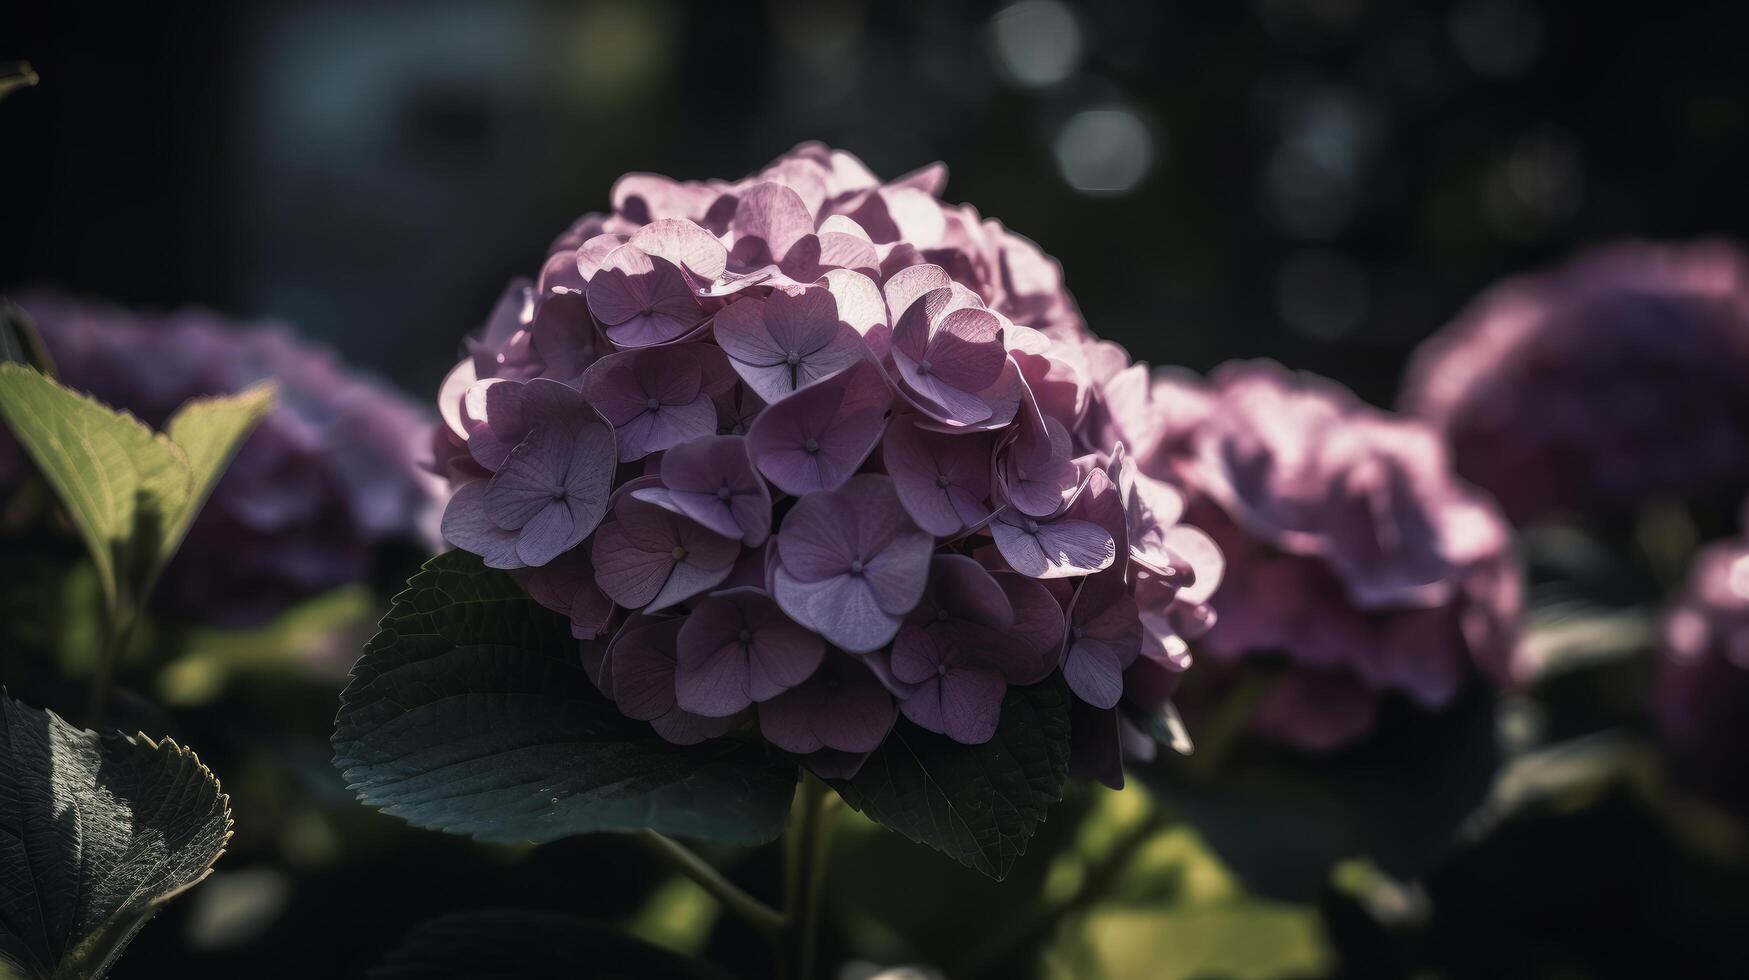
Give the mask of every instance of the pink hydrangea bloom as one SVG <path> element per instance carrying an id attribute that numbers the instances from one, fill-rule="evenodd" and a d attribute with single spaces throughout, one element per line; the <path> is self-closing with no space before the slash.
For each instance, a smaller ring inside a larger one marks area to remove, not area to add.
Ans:
<path id="1" fill-rule="evenodd" d="M 1696 555 L 1687 582 L 1665 612 L 1661 628 L 1661 645 L 1656 684 L 1656 706 L 1663 728 L 1681 743 L 1694 744 L 1740 738 L 1749 717 L 1749 540 L 1741 537 L 1708 545 Z"/>
<path id="2" fill-rule="evenodd" d="M 1309 749 L 1331 749 L 1367 732 L 1379 693 L 1397 692 L 1430 709 L 1449 703 L 1474 667 L 1503 684 L 1515 681 L 1512 659 L 1522 587 L 1507 525 L 1490 498 L 1455 477 L 1442 442 L 1426 424 L 1369 408 L 1333 382 L 1263 362 L 1234 362 L 1217 369 L 1197 391 L 1201 406 L 1184 431 L 1157 433 L 1151 454 L 1132 456 L 1137 473 L 1120 461 L 1119 482 L 1128 485 L 1128 512 L 1185 513 L 1194 527 L 1132 533 L 1132 553 L 1152 577 L 1183 578 L 1169 556 L 1191 558 L 1190 580 L 1178 582 L 1181 597 L 1207 601 L 1216 618 L 1197 648 L 1217 675 L 1256 655 L 1285 655 L 1288 669 L 1271 690 L 1253 722 L 1256 731 Z M 1111 419 L 1138 417 L 1133 400 L 1155 397 L 1157 386 L 1119 372 L 1100 394 Z M 1143 613 L 1159 662 L 1168 662 L 1178 633 L 1207 626 Z M 1224 576 L 1219 592 L 1209 596 L 1198 587 L 1208 572 Z M 1174 485 L 1165 489 L 1143 482 L 1150 476 Z M 1181 387 L 1186 379 L 1172 375 L 1163 383 Z M 1188 508 L 1169 491 L 1175 488 L 1188 498 Z"/>
<path id="3" fill-rule="evenodd" d="M 939 165 L 884 183 L 848 154 L 806 144 L 743 181 L 680 182 L 649 174 L 628 175 L 613 189 L 613 212 L 583 217 L 557 239 L 536 283 L 514 284 L 441 388 L 440 468 L 458 485 L 449 540 L 516 574 L 540 603 L 569 616 L 602 687 L 624 711 L 675 741 L 752 731 L 828 776 L 851 775 L 899 719 L 972 745 L 994 737 L 1009 688 L 1043 682 L 1060 671 L 1100 720 L 1088 732 L 1123 732 L 1121 715 L 1161 711 L 1188 659 L 1185 637 L 1203 626 L 1220 559 L 1207 537 L 1177 525 L 1184 504 L 1171 488 L 1140 472 L 1113 432 L 1131 417 L 1102 407 L 1099 386 L 1128 367 L 1127 354 L 1088 336 L 1053 260 L 997 223 L 939 200 L 946 173 Z M 588 517 L 565 479 L 586 456 L 589 474 L 610 473 L 611 508 L 582 540 L 571 541 Z M 612 445 L 558 447 L 547 406 L 564 402 L 560 414 L 608 429 Z"/>
<path id="4" fill-rule="evenodd" d="M 1674 245 L 1628 242 L 1602 247 L 1552 271 L 1508 280 L 1486 291 L 1417 351 L 1406 377 L 1403 410 L 1426 419 L 1450 441 L 1457 472 L 1493 493 L 1516 524 L 1570 516 L 1617 515 L 1650 499 L 1718 493 L 1734 498 L 1749 487 L 1749 313 L 1749 255 L 1727 242 Z"/>

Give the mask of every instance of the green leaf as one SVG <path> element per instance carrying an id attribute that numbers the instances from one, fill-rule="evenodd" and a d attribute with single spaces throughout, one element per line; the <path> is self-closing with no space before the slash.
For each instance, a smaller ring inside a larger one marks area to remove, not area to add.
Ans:
<path id="1" fill-rule="evenodd" d="M 373 980 L 432 980 L 473 978 L 624 977 L 683 980 L 715 980 L 726 976 L 707 964 L 657 947 L 604 924 L 564 914 L 519 910 L 485 910 L 443 916 L 415 927 L 385 961 L 367 974 Z"/>
<path id="2" fill-rule="evenodd" d="M 183 451 L 133 417 L 112 410 L 53 381 L 34 370 L 8 363 L 0 365 L 0 413 L 69 511 L 90 552 L 112 610 L 124 596 L 131 601 L 137 598 L 127 591 L 145 572 L 137 558 L 143 554 L 157 555 L 166 522 L 186 507 L 192 481 Z"/>
<path id="3" fill-rule="evenodd" d="M 1062 798 L 1069 762 L 1069 702 L 1059 684 L 1041 684 L 1011 689 L 1003 702 L 1000 725 L 993 739 L 981 745 L 965 745 L 901 721 L 851 780 L 835 783 L 846 802 L 874 820 L 997 880 L 1004 879 L 1051 806 Z"/>
<path id="4" fill-rule="evenodd" d="M 485 568 L 476 556 L 457 551 L 434 557 L 396 598 L 343 693 L 333 741 L 337 764 L 361 800 L 421 827 L 465 834 L 487 841 L 545 841 L 586 832 L 648 829 L 679 836 L 742 843 L 767 842 L 780 834 L 794 790 L 796 768 L 757 745 L 730 737 L 682 748 L 663 741 L 646 724 L 627 719 L 590 683 L 566 619 L 539 606 L 505 573 Z"/>
<path id="5" fill-rule="evenodd" d="M 167 739 L 158 743 L 144 736 L 102 735 L 73 727 L 53 713 L 33 709 L 0 694 L 0 969 L 28 978 L 101 977 L 140 927 L 167 901 L 204 879 L 231 835 L 229 802 L 213 776 L 192 752 Z"/>
<path id="6" fill-rule="evenodd" d="M 340 651 L 354 649 L 374 631 L 373 620 L 381 607 L 369 587 L 354 582 L 295 605 L 264 624 L 248 628 L 195 628 L 182 637 L 173 660 L 158 671 L 156 691 L 165 704 L 180 707 L 202 705 L 216 701 L 235 680 L 257 679 L 277 684 L 297 683 L 331 685 L 344 678 L 346 666 Z"/>
<path id="7" fill-rule="evenodd" d="M 0 413 L 69 511 L 90 552 L 111 610 L 143 601 L 157 573 L 173 554 L 211 489 L 242 442 L 271 406 L 273 386 L 260 384 L 238 395 L 190 402 L 170 422 L 172 437 L 155 433 L 137 419 L 70 390 L 31 368 L 0 362 Z"/>
<path id="8" fill-rule="evenodd" d="M 183 507 L 165 529 L 157 567 L 168 563 L 214 487 L 248 436 L 272 408 L 277 388 L 272 382 L 260 382 L 234 395 L 197 399 L 184 404 L 167 423 L 166 432 L 172 442 L 183 451 L 190 473 L 190 487 Z"/>
<path id="9" fill-rule="evenodd" d="M 4 297 L 0 297 L 0 362 L 16 363 L 35 368 L 52 378 L 54 372 L 53 360 L 43 343 L 33 321 L 24 310 Z"/>
<path id="10" fill-rule="evenodd" d="M 1333 959 L 1323 938 L 1319 914 L 1315 907 L 1241 899 L 1228 905 L 1200 908 L 1130 908 L 1115 906 L 1095 908 L 1078 923 L 1073 937 L 1054 950 L 1044 975 L 1052 980 L 1080 977 L 1147 977 L 1153 980 L 1191 980 L 1204 977 L 1251 978 L 1327 976 Z"/>

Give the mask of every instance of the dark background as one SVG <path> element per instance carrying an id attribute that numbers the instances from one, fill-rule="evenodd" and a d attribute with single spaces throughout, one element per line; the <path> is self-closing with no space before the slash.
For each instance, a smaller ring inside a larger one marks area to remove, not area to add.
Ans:
<path id="1" fill-rule="evenodd" d="M 805 138 L 844 147 L 889 177 L 939 158 L 951 167 L 947 199 L 972 202 L 1057 255 L 1093 329 L 1143 359 L 1204 370 L 1230 357 L 1267 356 L 1333 376 L 1388 405 L 1408 351 L 1490 282 L 1615 237 L 1749 236 L 1749 5 L 1291 0 L 1133 5 L 890 3 L 393 2 L 202 4 L 8 4 L 0 9 L 0 59 L 30 59 L 43 83 L 0 104 L 0 288 L 44 283 L 140 306 L 207 305 L 237 316 L 282 318 L 426 399 L 511 275 L 534 275 L 551 238 L 585 210 L 605 208 L 613 179 L 631 169 L 691 178 L 742 176 Z M 334 692 L 268 689 L 174 719 L 249 807 L 222 871 L 140 935 L 119 976 L 348 975 L 373 962 L 414 922 L 467 907 L 523 905 L 611 919 L 639 906 L 657 876 L 645 859 L 610 840 L 580 839 L 526 852 L 414 831 L 351 802 L 327 760 Z M 1453 915 L 1432 940 L 1459 974 L 1535 973 L 1547 963 L 1515 951 L 1557 945 L 1551 975 L 1641 974 L 1679 948 L 1705 964 L 1722 938 L 1738 956 L 1741 882 L 1685 873 L 1638 809 L 1604 810 L 1586 830 L 1531 824 L 1431 882 Z M 769 894 L 778 868 L 764 851 L 738 871 L 745 885 Z M 944 897 L 966 883 L 941 861 L 917 851 Z M 1332 913 L 1333 939 L 1371 954 L 1391 947 L 1370 932 L 1351 942 Z M 748 953 L 721 932 L 710 949 L 724 963 Z M 1007 896 L 1037 895 L 1038 882 L 1018 881 Z M 1046 830 L 1072 832 L 1071 813 Z"/>
<path id="2" fill-rule="evenodd" d="M 1030 3 L 995 18 L 995 6 L 932 2 L 751 4 L 466 2 L 12 5 L 0 17 L 0 56 L 29 58 L 44 82 L 1 105 L 0 286 L 44 282 L 141 305 L 207 304 L 234 315 L 283 317 L 423 396 L 433 391 L 462 334 L 479 323 L 509 276 L 536 272 L 547 242 L 581 212 L 605 207 L 613 178 L 632 169 L 692 178 L 742 176 L 804 138 L 843 146 L 889 177 L 939 158 L 950 165 L 949 200 L 972 202 L 1058 255 L 1094 330 L 1147 360 L 1205 369 L 1229 357 L 1267 355 L 1340 378 L 1374 401 L 1390 402 L 1405 353 L 1486 283 L 1615 236 L 1744 235 L 1749 147 L 1744 4 L 1302 0 L 1157 5 Z M 1069 153 L 1078 181 L 1128 189 L 1088 194 L 1073 187 L 1058 152 Z"/>

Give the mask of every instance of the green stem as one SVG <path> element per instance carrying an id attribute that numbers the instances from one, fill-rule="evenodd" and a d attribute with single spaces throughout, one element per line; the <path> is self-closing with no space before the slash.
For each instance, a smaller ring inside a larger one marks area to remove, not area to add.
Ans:
<path id="1" fill-rule="evenodd" d="M 124 603 L 104 615 L 104 638 L 89 689 L 84 722 L 89 729 L 100 730 L 107 707 L 116 667 L 128 645 L 136 617 Z"/>
<path id="2" fill-rule="evenodd" d="M 1156 805 L 1140 822 L 1123 832 L 1105 854 L 1085 866 L 1079 883 L 1073 893 L 1052 904 L 1038 906 L 1032 915 L 1020 919 L 1011 927 L 997 934 L 995 938 L 976 947 L 964 960 L 956 976 L 973 977 L 992 975 L 1019 955 L 1048 941 L 1069 917 L 1092 904 L 1108 893 L 1140 849 L 1174 822 L 1174 816 Z"/>
<path id="3" fill-rule="evenodd" d="M 833 824 L 831 811 L 837 797 L 832 789 L 812 774 L 804 774 L 792 811 L 786 842 L 783 960 L 783 975 L 793 980 L 811 980 L 814 970 L 821 897 L 830 835 Z"/>
<path id="4" fill-rule="evenodd" d="M 1196 749 L 1187 761 L 1189 770 L 1201 779 L 1213 774 L 1225 760 L 1267 696 L 1279 680 L 1279 673 L 1254 668 L 1244 672 L 1236 686 L 1226 694 L 1196 736 Z"/>
<path id="5" fill-rule="evenodd" d="M 687 847 L 655 831 L 645 830 L 638 834 L 648 848 L 678 872 L 696 883 L 727 909 L 764 934 L 775 936 L 782 932 L 786 924 L 785 916 L 731 882 L 712 866 Z"/>

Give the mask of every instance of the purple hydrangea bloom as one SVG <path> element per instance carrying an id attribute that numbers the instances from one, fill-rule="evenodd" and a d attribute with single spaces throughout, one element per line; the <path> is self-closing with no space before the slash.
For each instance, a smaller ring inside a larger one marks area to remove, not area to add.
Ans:
<path id="1" fill-rule="evenodd" d="M 662 454 L 660 465 L 661 487 L 648 487 L 635 492 L 643 499 L 690 518 L 721 535 L 757 548 L 769 535 L 772 514 L 770 491 L 751 463 L 745 439 L 739 436 L 706 436 L 679 445 Z"/>
<path id="2" fill-rule="evenodd" d="M 994 441 L 988 434 L 946 435 L 921 427 L 913 414 L 894 418 L 888 426 L 882 445 L 884 465 L 908 514 L 923 529 L 938 537 L 952 537 L 964 530 L 982 527 L 992 514 L 986 502 L 991 496 L 991 453 Z"/>
<path id="3" fill-rule="evenodd" d="M 1143 630 L 1135 600 L 1125 587 L 1121 569 L 1115 569 L 1082 578 L 1069 608 L 1069 626 L 1062 659 L 1064 678 L 1075 695 L 1095 708 L 1107 709 L 1115 707 L 1124 692 L 1123 674 L 1141 652 Z"/>
<path id="4" fill-rule="evenodd" d="M 902 617 L 917 605 L 926 583 L 933 539 L 914 525 L 904 511 L 889 478 L 866 473 L 852 478 L 837 490 L 812 493 L 802 498 L 786 516 L 776 539 L 775 597 L 786 613 L 842 649 L 855 653 L 875 651 L 893 639 Z"/>
<path id="5" fill-rule="evenodd" d="M 519 579 L 532 598 L 545 607 L 568 617 L 571 622 L 573 635 L 580 639 L 591 639 L 606 633 L 614 615 L 615 603 L 599 588 L 587 549 L 577 548 L 543 566 L 522 571 Z"/>
<path id="6" fill-rule="evenodd" d="M 636 492 L 641 482 L 653 486 L 654 480 L 646 478 L 626 485 L 613 508 L 613 518 L 594 536 L 591 554 L 598 586 L 620 606 L 654 613 L 715 587 L 728 575 L 739 554 L 739 544 L 682 515 L 641 499 Z"/>
<path id="7" fill-rule="evenodd" d="M 1002 556 L 1014 570 L 1039 578 L 1061 578 L 1090 575 L 1112 566 L 1119 558 L 1119 539 L 1126 541 L 1124 516 L 1117 489 L 1103 470 L 1091 469 L 1067 503 L 1060 504 L 1057 513 L 1041 519 L 1029 516 L 1012 503 L 998 512 L 990 528 Z"/>
<path id="8" fill-rule="evenodd" d="M 627 717 L 650 722 L 659 735 L 676 744 L 693 744 L 725 734 L 735 726 L 734 717 L 709 717 L 689 712 L 677 703 L 676 684 L 679 634 L 686 620 L 676 618 L 656 619 L 640 616 L 623 625 L 608 647 L 600 670 L 598 684 Z"/>
<path id="9" fill-rule="evenodd" d="M 892 337 L 892 355 L 903 390 L 924 405 L 932 416 L 950 424 L 973 425 L 989 418 L 993 409 L 977 395 L 998 381 L 1006 359 L 1001 320 L 968 289 L 951 282 L 946 273 L 933 266 L 917 266 L 905 272 L 934 272 L 940 284 L 918 296 L 896 317 Z"/>
<path id="10" fill-rule="evenodd" d="M 1723 241 L 1668 246 L 1631 242 L 1602 247 L 1550 272 L 1509 280 L 1488 290 L 1416 353 L 1407 377 L 1401 405 L 1448 437 L 1458 472 L 1496 495 L 1510 518 L 1519 524 L 1561 517 L 1618 514 L 1650 499 L 1712 493 L 1742 494 L 1749 482 L 1749 314 L 1749 256 Z"/>
<path id="11" fill-rule="evenodd" d="M 586 287 L 587 307 L 614 346 L 635 348 L 673 342 L 702 327 L 709 315 L 694 292 L 698 284 L 712 281 L 723 272 L 723 248 L 712 236 L 686 221 L 663 221 L 645 227 L 606 254 Z"/>
<path id="12" fill-rule="evenodd" d="M 268 378 L 280 386 L 275 407 L 243 443 L 153 594 L 158 608 L 193 622 L 233 626 L 259 623 L 295 602 L 369 577 L 374 556 L 395 543 L 434 550 L 443 497 L 441 483 L 420 464 L 430 457 L 431 416 L 378 381 L 353 373 L 328 350 L 306 344 L 283 326 L 235 324 L 202 309 L 149 314 L 52 293 L 27 293 L 14 298 L 33 317 L 65 383 L 159 428 L 190 399 L 233 393 Z M 10 482 L 23 456 L 0 425 L 0 483 Z"/>
<path id="13" fill-rule="evenodd" d="M 1065 425 L 1054 417 L 1043 414 L 1029 395 L 1013 429 L 1007 437 L 997 459 L 995 471 L 1001 495 L 1019 514 L 1037 518 L 1051 516 L 1060 511 L 1071 498 L 1081 483 L 1081 474 L 1074 461 L 1071 436 Z"/>
<path id="14" fill-rule="evenodd" d="M 1256 654 L 1285 654 L 1290 666 L 1252 721 L 1256 731 L 1311 750 L 1332 749 L 1368 731 L 1379 692 L 1401 692 L 1428 709 L 1452 700 L 1473 665 L 1501 683 L 1510 682 L 1521 585 L 1509 529 L 1489 498 L 1454 477 L 1441 441 L 1425 424 L 1371 409 L 1336 384 L 1265 362 L 1236 362 L 1216 370 L 1203 391 L 1212 404 L 1192 434 L 1163 439 L 1152 457 L 1134 457 L 1141 472 L 1175 483 L 1191 499 L 1186 514 L 1210 536 L 1187 530 L 1162 539 L 1167 554 L 1191 558 L 1195 574 L 1178 585 L 1186 599 L 1207 598 L 1217 617 L 1198 649 L 1219 673 Z M 1150 622 L 1152 646 L 1166 654 L 1183 622 Z M 1203 597 L 1195 585 L 1209 566 L 1225 575 L 1219 593 Z M 1142 553 L 1159 550 L 1146 534 L 1136 536 Z M 1146 562 L 1154 573 L 1174 571 L 1156 558 Z M 1196 552 L 1224 555 L 1224 569 Z"/>
<path id="15" fill-rule="evenodd" d="M 835 651 L 829 652 L 806 682 L 758 705 L 759 729 L 770 742 L 787 751 L 804 754 L 826 749 L 863 755 L 878 747 L 892 727 L 897 715 L 893 698 L 869 669 L 850 655 Z"/>
<path id="16" fill-rule="evenodd" d="M 768 594 L 752 587 L 719 591 L 695 604 L 680 633 L 676 688 L 679 703 L 689 711 L 711 717 L 729 716 L 755 702 L 766 701 L 806 681 L 821 662 L 825 649 L 823 638 L 787 618 Z"/>
<path id="17" fill-rule="evenodd" d="M 1711 544 L 1696 554 L 1686 584 L 1663 614 L 1656 686 L 1656 709 L 1664 730 L 1680 743 L 1689 745 L 1740 738 L 1749 720 L 1749 540 L 1741 538 Z"/>
<path id="18" fill-rule="evenodd" d="M 877 366 L 863 359 L 830 382 L 799 391 L 762 412 L 749 431 L 748 444 L 759 470 L 783 492 L 799 495 L 836 489 L 851 477 L 879 444 L 891 405 L 891 394 Z"/>
<path id="19" fill-rule="evenodd" d="M 750 296 L 728 306 L 714 318 L 714 335 L 740 377 L 764 400 L 771 403 L 802 387 L 837 373 L 866 356 L 860 335 L 848 324 L 841 322 L 834 294 L 824 286 L 774 288 L 768 300 Z"/>
<path id="20" fill-rule="evenodd" d="M 517 556 L 525 565 L 542 565 L 575 546 L 592 532 L 605 514 L 615 465 L 613 434 L 604 422 L 579 410 L 573 424 L 536 425 L 508 456 L 486 486 L 480 501 L 488 516 L 500 529 L 517 532 Z"/>
<path id="21" fill-rule="evenodd" d="M 467 484 L 456 493 L 445 510 L 442 532 L 449 540 L 485 556 L 489 565 L 505 569 L 543 565 L 577 545 L 592 532 L 606 512 L 616 461 L 613 432 L 575 389 L 558 382 L 538 378 L 528 382 L 482 382 L 470 388 L 470 393 L 484 392 L 485 398 L 467 400 L 490 404 L 496 423 L 485 421 L 471 428 L 470 443 L 489 440 L 497 447 L 512 438 L 517 440 L 507 452 L 473 452 L 476 463 L 496 462 L 496 471 L 483 483 Z"/>
<path id="22" fill-rule="evenodd" d="M 437 466 L 457 487 L 449 540 L 516 574 L 542 604 L 569 616 L 602 687 L 628 715 L 650 721 L 665 738 L 689 741 L 750 727 L 826 776 L 852 774 L 898 719 L 973 745 L 995 736 L 1008 687 L 1039 683 L 1060 670 L 1107 714 L 1088 731 L 1122 731 L 1117 706 L 1159 712 L 1188 659 L 1186 642 L 1211 619 L 1205 602 L 1220 575 L 1209 538 L 1179 525 L 1183 499 L 1137 464 L 1113 435 L 1137 415 L 1104 406 L 1102 385 L 1128 369 L 1128 355 L 1087 335 L 1053 260 L 997 223 L 939 200 L 946 173 L 939 165 L 884 183 L 848 154 L 806 144 L 743 181 L 680 182 L 649 174 L 626 175 L 614 188 L 612 213 L 585 216 L 557 238 L 535 283 L 514 283 L 441 388 Z M 560 484 L 546 404 L 564 402 L 560 415 L 597 419 L 612 432 L 611 512 L 581 541 L 541 530 L 538 549 L 522 543 L 537 488 Z"/>
<path id="23" fill-rule="evenodd" d="M 582 388 L 593 406 L 611 423 L 615 433 L 620 461 L 629 462 L 704 435 L 714 434 L 717 428 L 716 408 L 708 389 L 703 360 L 712 355 L 699 345 L 683 345 L 651 350 L 627 351 L 607 356 L 591 366 L 583 375 Z"/>
<path id="24" fill-rule="evenodd" d="M 905 716 L 922 727 L 972 745 L 985 742 L 994 734 L 1001 704 L 1009 684 L 1032 684 L 1046 677 L 1055 664 L 1040 660 L 1031 637 L 1018 630 L 1016 609 L 1003 585 L 976 561 L 964 555 L 943 554 L 933 558 L 928 588 L 896 634 L 888 661 L 876 671 L 902 699 L 901 709 Z M 1025 610 L 1036 617 L 1036 608 Z"/>
<path id="25" fill-rule="evenodd" d="M 955 281 L 937 265 L 920 265 L 904 268 L 887 281 L 884 290 L 891 333 L 889 356 L 898 388 L 909 404 L 945 431 L 990 430 L 1008 426 L 1019 407 L 1022 384 L 1017 366 L 1007 353 L 1003 318 L 983 306 L 976 293 Z"/>

